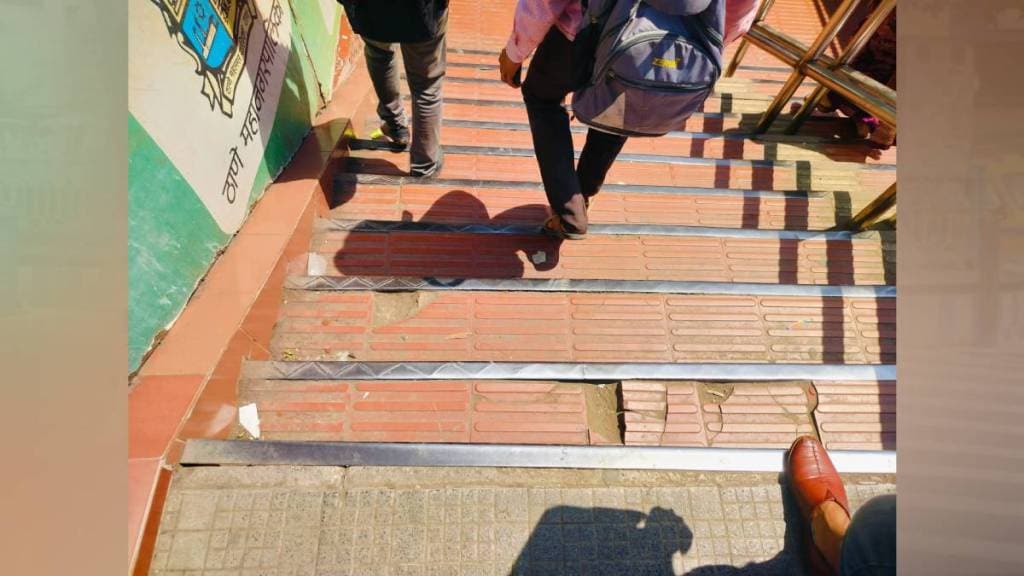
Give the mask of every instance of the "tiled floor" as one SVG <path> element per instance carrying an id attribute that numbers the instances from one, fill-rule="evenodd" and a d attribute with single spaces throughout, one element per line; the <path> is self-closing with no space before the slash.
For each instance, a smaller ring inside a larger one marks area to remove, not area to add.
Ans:
<path id="1" fill-rule="evenodd" d="M 743 574 L 798 575 L 802 572 L 795 552 L 799 536 L 790 518 L 796 511 L 776 478 L 765 475 L 719 475 L 642 472 L 609 474 L 595 471 L 367 468 L 212 467 L 179 470 L 170 489 L 150 574 L 157 576 L 252 574 L 326 575 L 389 574 L 396 575 L 507 574 L 722 574 L 743 567 Z M 847 489 L 854 509 L 873 496 L 894 491 L 891 477 L 847 478 Z"/>

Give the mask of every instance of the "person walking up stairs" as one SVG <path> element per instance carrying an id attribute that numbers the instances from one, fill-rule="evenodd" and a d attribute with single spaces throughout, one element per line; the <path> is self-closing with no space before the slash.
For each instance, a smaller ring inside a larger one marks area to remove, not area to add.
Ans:
<path id="1" fill-rule="evenodd" d="M 501 80 L 513 88 L 521 87 L 546 195 L 553 213 L 543 226 L 543 232 L 564 239 L 580 239 L 587 231 L 588 220 L 587 213 L 591 200 L 599 191 L 611 166 L 627 141 L 626 135 L 605 129 L 590 128 L 577 166 L 574 158 L 569 114 L 563 106 L 566 96 L 588 85 L 599 36 L 604 34 L 603 23 L 596 20 L 615 10 L 623 2 L 591 0 L 592 6 L 581 0 L 520 0 L 517 5 L 511 35 L 499 58 Z M 664 15 L 659 12 L 656 16 L 682 26 L 684 18 L 698 18 L 710 13 L 710 17 L 702 18 L 720 25 L 724 13 L 724 30 L 713 30 L 712 35 L 722 34 L 725 43 L 737 39 L 748 29 L 757 6 L 756 2 L 727 2 L 723 0 L 694 0 L 678 3 L 679 14 Z M 523 62 L 535 51 L 525 83 L 518 82 Z M 641 62 L 640 66 L 666 66 L 665 59 L 651 53 L 652 62 Z M 719 60 L 724 46 L 717 46 Z M 672 60 L 674 68 L 682 59 Z"/>

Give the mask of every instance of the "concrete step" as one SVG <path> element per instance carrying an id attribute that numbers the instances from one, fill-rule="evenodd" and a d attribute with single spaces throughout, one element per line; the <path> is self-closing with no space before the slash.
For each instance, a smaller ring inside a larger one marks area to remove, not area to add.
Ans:
<path id="1" fill-rule="evenodd" d="M 163 511 L 149 574 L 240 572 L 330 575 L 343 574 L 637 574 L 730 573 L 738 569 L 751 573 L 801 575 L 799 512 L 776 474 L 761 474 L 501 468 L 453 468 L 220 465 L 177 468 L 173 475 Z M 875 495 L 895 492 L 895 478 L 890 475 L 849 475 L 844 478 L 852 512 Z"/>

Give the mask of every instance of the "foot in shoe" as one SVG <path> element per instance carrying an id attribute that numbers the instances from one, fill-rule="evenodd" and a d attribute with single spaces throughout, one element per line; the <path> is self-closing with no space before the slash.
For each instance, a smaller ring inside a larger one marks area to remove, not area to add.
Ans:
<path id="1" fill-rule="evenodd" d="M 380 132 L 392 145 L 395 149 L 403 150 L 408 147 L 410 140 L 410 131 L 408 127 L 398 124 L 393 125 L 387 122 L 383 122 L 380 127 Z"/>
<path id="2" fill-rule="evenodd" d="M 850 517 L 848 499 L 841 479 L 822 444 L 814 437 L 804 436 L 797 439 L 792 445 L 786 458 L 786 475 L 789 488 L 800 509 L 806 528 L 806 559 L 812 574 L 827 572 L 837 566 L 839 546 L 835 544 L 841 541 Z M 828 564 L 827 569 L 822 563 Z"/>
<path id="3" fill-rule="evenodd" d="M 410 175 L 417 178 L 431 178 L 439 175 L 443 167 L 444 161 L 444 155 L 443 151 L 440 151 L 437 161 L 430 168 L 422 169 L 414 168 L 410 170 Z"/>
<path id="4" fill-rule="evenodd" d="M 566 231 L 563 223 L 560 217 L 555 213 L 545 221 L 541 228 L 541 233 L 554 238 L 562 240 L 580 240 L 585 237 L 585 233 L 573 232 Z"/>

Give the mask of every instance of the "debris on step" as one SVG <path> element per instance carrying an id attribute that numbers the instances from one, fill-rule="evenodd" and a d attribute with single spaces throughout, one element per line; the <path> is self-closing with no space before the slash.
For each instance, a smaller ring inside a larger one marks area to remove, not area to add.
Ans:
<path id="1" fill-rule="evenodd" d="M 430 292 L 401 292 L 395 293 L 379 292 L 374 294 L 373 323 L 374 328 L 395 324 L 413 317 L 421 310 L 437 298 L 438 294 Z"/>
<path id="2" fill-rule="evenodd" d="M 327 260 L 320 253 L 312 252 L 308 253 L 307 268 L 307 276 L 322 276 L 327 274 Z"/>
<path id="3" fill-rule="evenodd" d="M 257 406 L 254 402 L 239 407 L 238 414 L 239 422 L 246 432 L 248 432 L 254 439 L 259 439 L 261 434 Z"/>

